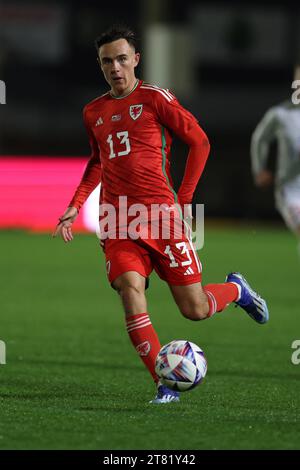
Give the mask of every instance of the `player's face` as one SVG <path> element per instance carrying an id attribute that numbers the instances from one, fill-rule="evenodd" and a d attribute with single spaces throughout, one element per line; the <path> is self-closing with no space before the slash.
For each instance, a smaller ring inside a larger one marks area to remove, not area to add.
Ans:
<path id="1" fill-rule="evenodd" d="M 134 48 L 124 39 L 120 39 L 103 45 L 99 48 L 99 57 L 100 65 L 106 80 L 109 84 L 114 95 L 119 96 L 123 96 L 130 92 L 136 82 L 135 69 L 139 61 L 140 54 L 135 52 Z"/>

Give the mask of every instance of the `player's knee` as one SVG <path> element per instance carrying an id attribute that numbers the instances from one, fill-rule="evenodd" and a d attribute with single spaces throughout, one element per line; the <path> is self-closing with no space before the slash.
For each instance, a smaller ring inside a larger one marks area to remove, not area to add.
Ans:
<path id="1" fill-rule="evenodd" d="M 131 297 L 141 295 L 144 293 L 145 286 L 140 282 L 138 280 L 137 282 L 131 281 L 130 282 L 122 283 L 121 284 L 116 286 L 117 291 L 121 298 Z"/>
<path id="2" fill-rule="evenodd" d="M 206 319 L 208 315 L 208 306 L 204 303 L 186 303 L 179 307 L 182 314 L 184 317 L 193 321 L 197 321 Z"/>

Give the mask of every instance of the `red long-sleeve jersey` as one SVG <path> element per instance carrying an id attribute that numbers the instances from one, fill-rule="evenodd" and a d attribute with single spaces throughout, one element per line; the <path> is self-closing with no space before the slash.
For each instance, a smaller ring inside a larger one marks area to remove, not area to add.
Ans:
<path id="1" fill-rule="evenodd" d="M 117 98 L 107 93 L 86 105 L 84 109 L 84 121 L 89 136 L 92 153 L 81 181 L 69 205 L 79 209 L 96 186 L 101 182 L 101 202 L 118 206 L 119 196 L 127 196 L 128 205 L 139 203 L 148 206 L 153 203 L 173 205 L 175 201 L 183 204 L 191 202 L 195 188 L 202 173 L 209 153 L 209 141 L 194 116 L 180 105 L 175 96 L 169 91 L 139 80 L 129 95 Z M 170 150 L 173 132 L 190 147 L 184 175 L 178 194 L 174 191 L 170 173 Z"/>

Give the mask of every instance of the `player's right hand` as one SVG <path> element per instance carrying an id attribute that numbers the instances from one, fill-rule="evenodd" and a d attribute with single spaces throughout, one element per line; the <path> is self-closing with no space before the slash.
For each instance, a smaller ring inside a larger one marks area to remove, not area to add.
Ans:
<path id="1" fill-rule="evenodd" d="M 255 185 L 261 188 L 266 188 L 270 186 L 273 182 L 273 174 L 271 171 L 267 170 L 261 170 L 255 177 Z"/>
<path id="2" fill-rule="evenodd" d="M 51 236 L 55 237 L 59 234 L 60 234 L 63 240 L 67 243 L 73 240 L 72 227 L 73 222 L 74 222 L 77 217 L 78 213 L 78 210 L 74 207 L 68 207 L 64 214 L 60 217 L 59 216 L 59 221 L 54 232 Z"/>

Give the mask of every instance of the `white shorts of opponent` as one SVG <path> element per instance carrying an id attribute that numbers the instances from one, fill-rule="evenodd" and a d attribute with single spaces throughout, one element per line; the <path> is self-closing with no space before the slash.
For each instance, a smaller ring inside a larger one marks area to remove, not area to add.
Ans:
<path id="1" fill-rule="evenodd" d="M 278 188 L 275 193 L 276 207 L 280 213 L 289 229 L 295 233 L 299 236 L 300 234 L 300 175 L 297 175 L 297 177 L 289 181 L 283 185 L 280 189 Z"/>

